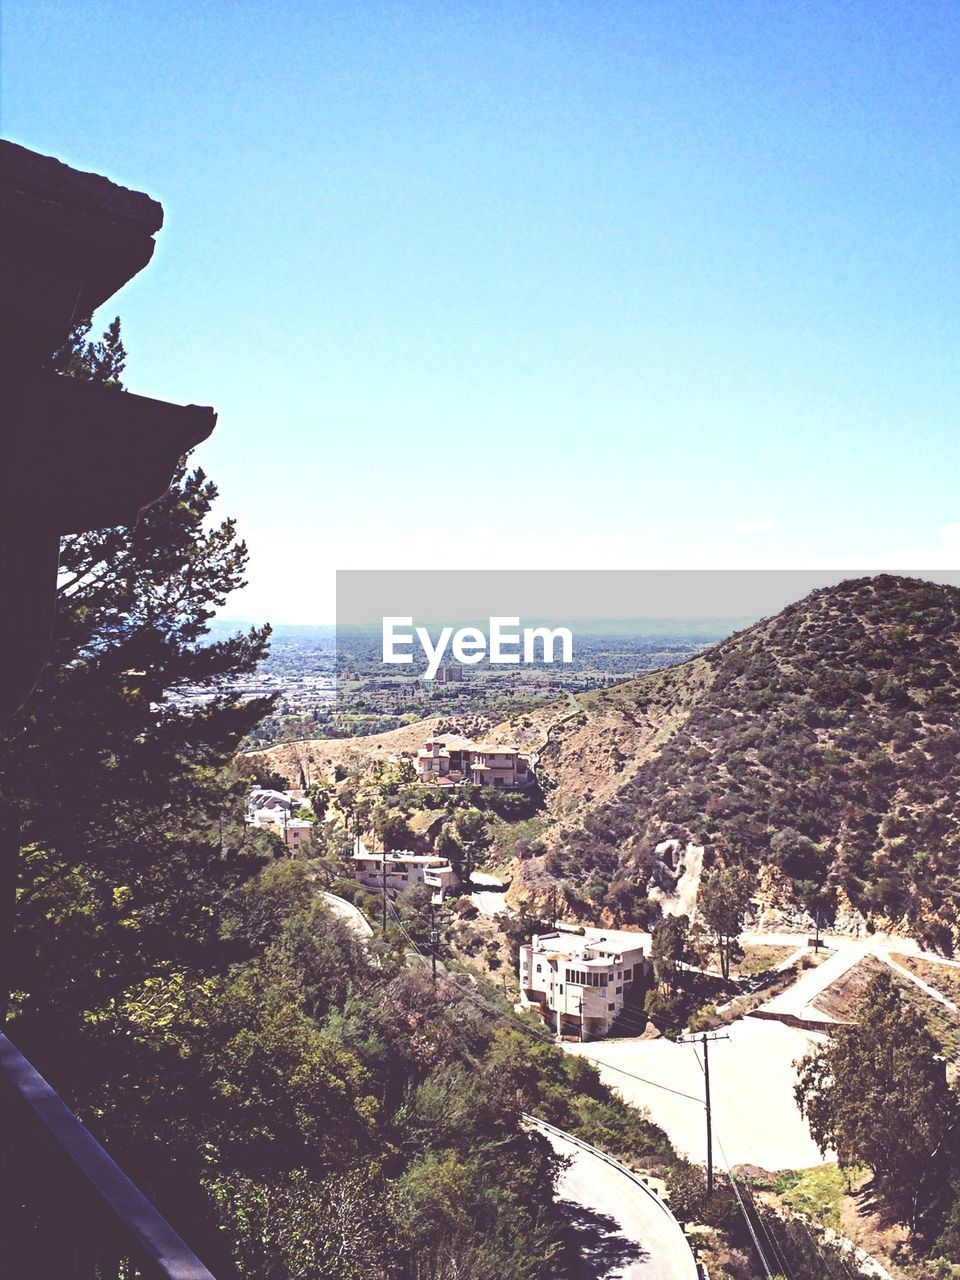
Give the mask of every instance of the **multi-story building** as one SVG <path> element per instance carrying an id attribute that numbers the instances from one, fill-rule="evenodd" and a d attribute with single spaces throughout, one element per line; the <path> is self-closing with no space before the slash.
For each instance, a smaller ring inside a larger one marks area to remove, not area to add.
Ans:
<path id="1" fill-rule="evenodd" d="M 463 682 L 464 678 L 464 669 L 462 665 L 458 664 L 440 666 L 437 670 L 434 678 L 437 683 Z"/>
<path id="2" fill-rule="evenodd" d="M 440 897 L 458 887 L 459 879 L 448 859 L 436 854 L 423 855 L 406 852 L 377 853 L 362 849 L 353 854 L 353 878 L 364 887 L 379 890 L 386 886 L 388 893 L 394 894 L 415 884 L 424 884 Z"/>
<path id="3" fill-rule="evenodd" d="M 246 818 L 247 824 L 262 829 L 270 830 L 282 839 L 289 849 L 295 852 L 307 845 L 314 831 L 314 822 L 293 816 L 302 805 L 302 792 L 282 792 L 256 788 L 249 797 Z"/>
<path id="4" fill-rule="evenodd" d="M 627 937 L 593 937 L 557 932 L 533 936 L 532 942 L 520 947 L 519 978 L 522 1006 L 538 1010 L 557 1035 L 575 1036 L 585 1040 L 608 1034 L 624 1007 L 625 997 L 639 984 L 646 984 L 648 967 L 641 938 L 635 944 Z"/>
<path id="5" fill-rule="evenodd" d="M 309 820 L 297 818 L 289 818 L 281 824 L 278 832 L 284 840 L 288 848 L 295 852 L 308 845 L 313 835 L 315 828 L 315 824 Z"/>
<path id="6" fill-rule="evenodd" d="M 531 756 L 521 752 L 516 746 L 499 744 L 481 743 L 453 734 L 444 734 L 431 737 L 417 753 L 415 764 L 419 781 L 425 785 L 446 786 L 471 783 L 502 788 L 519 788 L 531 785 L 534 780 L 533 761 Z"/>

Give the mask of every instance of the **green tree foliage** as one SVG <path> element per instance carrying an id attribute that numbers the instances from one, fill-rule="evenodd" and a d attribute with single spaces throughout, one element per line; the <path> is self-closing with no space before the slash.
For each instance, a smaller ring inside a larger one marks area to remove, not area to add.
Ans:
<path id="1" fill-rule="evenodd" d="M 750 898 L 750 882 L 741 870 L 732 867 L 713 870 L 703 876 L 698 896 L 698 906 L 700 918 L 713 937 L 723 978 L 729 979 L 731 962 L 741 955 L 738 941 L 743 925 Z"/>
<path id="2" fill-rule="evenodd" d="M 823 860 L 815 843 L 792 827 L 786 827 L 773 835 L 770 841 L 770 862 L 781 869 L 790 878 L 799 881 L 821 879 L 823 874 Z"/>
<path id="3" fill-rule="evenodd" d="M 378 837 L 385 851 L 408 851 L 413 848 L 415 841 L 414 835 L 406 821 L 399 813 L 386 810 L 377 810 L 374 814 L 374 827 Z"/>
<path id="4" fill-rule="evenodd" d="M 949 1088 L 939 1048 L 918 1012 L 905 1003 L 890 973 L 878 973 L 867 987 L 856 1025 L 839 1027 L 828 1044 L 807 1055 L 800 1063 L 796 1097 L 821 1150 L 834 1149 L 843 1168 L 865 1165 L 872 1170 L 879 1193 L 895 1217 L 915 1231 L 941 1217 L 949 1203 L 952 1171 L 957 1169 L 960 1110 L 955 1093 Z"/>
<path id="5" fill-rule="evenodd" d="M 249 778 L 251 785 L 269 790 L 286 791 L 290 786 L 289 779 L 283 774 L 263 766 L 259 765 L 256 769 L 249 772 L 244 768 L 244 775 Z"/>
<path id="6" fill-rule="evenodd" d="M 689 930 L 689 919 L 685 914 L 663 916 L 653 926 L 651 941 L 651 958 L 655 980 L 659 985 L 664 994 L 673 994 L 676 990 L 681 964 L 686 958 Z"/>
<path id="7" fill-rule="evenodd" d="M 468 987 L 408 966 L 391 937 L 366 949 L 318 900 L 314 866 L 286 858 L 242 823 L 242 796 L 250 780 L 230 764 L 235 748 L 269 703 L 239 703 L 217 688 L 224 678 L 253 670 L 267 642 L 265 629 L 211 644 L 205 627 L 227 593 L 242 582 L 246 553 L 231 523 L 210 520 L 215 490 L 200 472 L 180 472 L 171 495 L 136 527 L 67 540 L 54 659 L 37 692 L 1 746 L 4 799 L 19 801 L 25 838 L 18 913 L 13 1034 L 133 1177 L 224 1280 L 355 1278 L 370 1280 L 563 1280 L 571 1274 L 564 1223 L 553 1196 L 558 1163 L 546 1144 L 520 1124 L 521 1111 L 542 1105 L 554 1117 L 619 1133 L 627 1145 L 670 1147 L 653 1125 L 615 1102 L 587 1067 L 493 1018 Z M 64 374 L 118 383 L 124 362 L 117 326 L 96 344 L 80 329 L 58 360 Z M 170 697 L 187 683 L 213 694 L 204 705 L 177 709 Z M 484 828 L 468 815 L 457 831 L 472 853 L 483 846 Z M 357 816 L 364 801 L 339 795 L 338 807 Z"/>
<path id="8" fill-rule="evenodd" d="M 309 803 L 316 818 L 321 822 L 325 819 L 329 809 L 332 795 L 332 785 L 328 780 L 313 782 L 308 791 Z"/>
<path id="9" fill-rule="evenodd" d="M 211 520 L 216 490 L 200 470 L 180 468 L 170 494 L 135 526 L 69 537 L 63 541 L 57 618 L 51 656 L 38 688 L 0 741 L 0 802 L 18 815 L 24 847 L 12 976 L 21 1041 L 43 1061 L 63 1059 L 58 1049 L 92 1005 L 105 1005 L 127 986 L 174 962 L 199 968 L 222 964 L 224 949 L 211 896 L 243 882 L 266 856 L 270 842 L 243 827 L 241 797 L 247 783 L 230 765 L 238 742 L 270 705 L 268 698 L 242 703 L 218 688 L 225 679 L 252 672 L 267 648 L 267 627 L 211 643 L 206 625 L 230 592 L 242 584 L 248 553 L 231 520 Z M 98 343 L 88 340 L 89 325 L 76 329 L 56 361 L 64 375 L 119 386 L 125 355 L 117 321 Z M 45 927 L 65 909 L 73 920 L 80 957 L 65 953 Z M 189 710 L 173 705 L 170 697 L 187 684 L 210 692 L 210 700 Z M 63 902 L 62 883 L 77 889 L 69 906 Z"/>
<path id="10" fill-rule="evenodd" d="M 435 843 L 435 848 L 438 853 L 447 858 L 457 875 L 461 880 L 465 879 L 465 868 L 466 857 L 463 847 L 451 823 L 445 823 L 438 834 Z"/>
<path id="11" fill-rule="evenodd" d="M 456 837 L 463 851 L 463 867 L 462 878 L 469 879 L 479 859 L 492 843 L 492 838 L 483 813 L 475 807 L 469 807 L 458 812 L 454 824 Z"/>

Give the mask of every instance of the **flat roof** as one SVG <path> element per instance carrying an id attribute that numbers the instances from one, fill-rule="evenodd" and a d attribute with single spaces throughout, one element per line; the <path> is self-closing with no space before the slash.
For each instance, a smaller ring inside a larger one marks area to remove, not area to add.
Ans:
<path id="1" fill-rule="evenodd" d="M 614 959 L 621 958 L 625 953 L 644 949 L 644 936 L 638 933 L 636 944 L 625 940 L 603 936 L 595 938 L 564 933 L 551 933 L 534 936 L 532 945 L 535 953 L 545 955 L 552 955 L 567 960 L 575 959 L 587 965 L 605 963 L 603 954 L 587 957 L 584 953 L 589 951 L 603 953 Z"/>
<path id="2" fill-rule="evenodd" d="M 429 855 L 400 852 L 379 853 L 368 851 L 364 853 L 353 853 L 352 858 L 359 861 L 372 860 L 399 863 L 431 864 L 438 866 L 449 865 L 447 860 L 441 855 L 434 854 Z"/>

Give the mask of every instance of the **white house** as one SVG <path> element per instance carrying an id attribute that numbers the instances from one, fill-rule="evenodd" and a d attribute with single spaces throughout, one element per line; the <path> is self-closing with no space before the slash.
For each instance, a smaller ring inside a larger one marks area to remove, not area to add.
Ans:
<path id="1" fill-rule="evenodd" d="M 294 813 L 301 807 L 302 802 L 294 793 L 255 788 L 248 800 L 246 818 L 246 823 L 257 828 L 270 830 L 284 841 L 288 848 L 295 852 L 308 843 L 315 825 L 308 820 L 294 817 Z"/>
<path id="2" fill-rule="evenodd" d="M 626 994 L 637 984 L 645 981 L 644 941 L 638 936 L 636 943 L 626 937 L 590 937 L 558 932 L 533 936 L 532 942 L 520 947 L 519 978 L 522 1006 L 537 1009 L 558 1035 L 572 1035 L 584 1040 L 607 1034 L 623 1008 Z"/>
<path id="3" fill-rule="evenodd" d="M 394 894 L 412 885 L 423 884 L 440 896 L 457 888 L 460 881 L 448 860 L 437 854 L 422 855 L 406 852 L 373 853 L 364 848 L 352 855 L 353 878 L 366 888 L 381 890 L 385 882 L 389 893 Z"/>
<path id="4" fill-rule="evenodd" d="M 300 807 L 300 801 L 294 799 L 290 793 L 276 790 L 256 787 L 252 790 L 247 803 L 247 818 L 249 822 L 256 814 L 277 814 L 285 812 L 290 815 L 296 809 Z"/>

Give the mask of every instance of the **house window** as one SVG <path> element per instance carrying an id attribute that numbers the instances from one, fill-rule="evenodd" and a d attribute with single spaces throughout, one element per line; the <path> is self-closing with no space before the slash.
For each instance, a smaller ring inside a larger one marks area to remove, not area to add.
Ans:
<path id="1" fill-rule="evenodd" d="M 615 994 L 617 995 L 621 995 L 623 990 L 622 986 L 617 986 L 616 989 Z"/>
<path id="2" fill-rule="evenodd" d="M 541 963 L 538 962 L 536 965 L 536 970 L 537 974 L 542 972 L 542 967 Z"/>
<path id="3" fill-rule="evenodd" d="M 615 1009 L 615 1004 L 613 1003 L 609 1003 L 608 1006 L 608 1010 L 610 1011 L 614 1011 Z"/>

